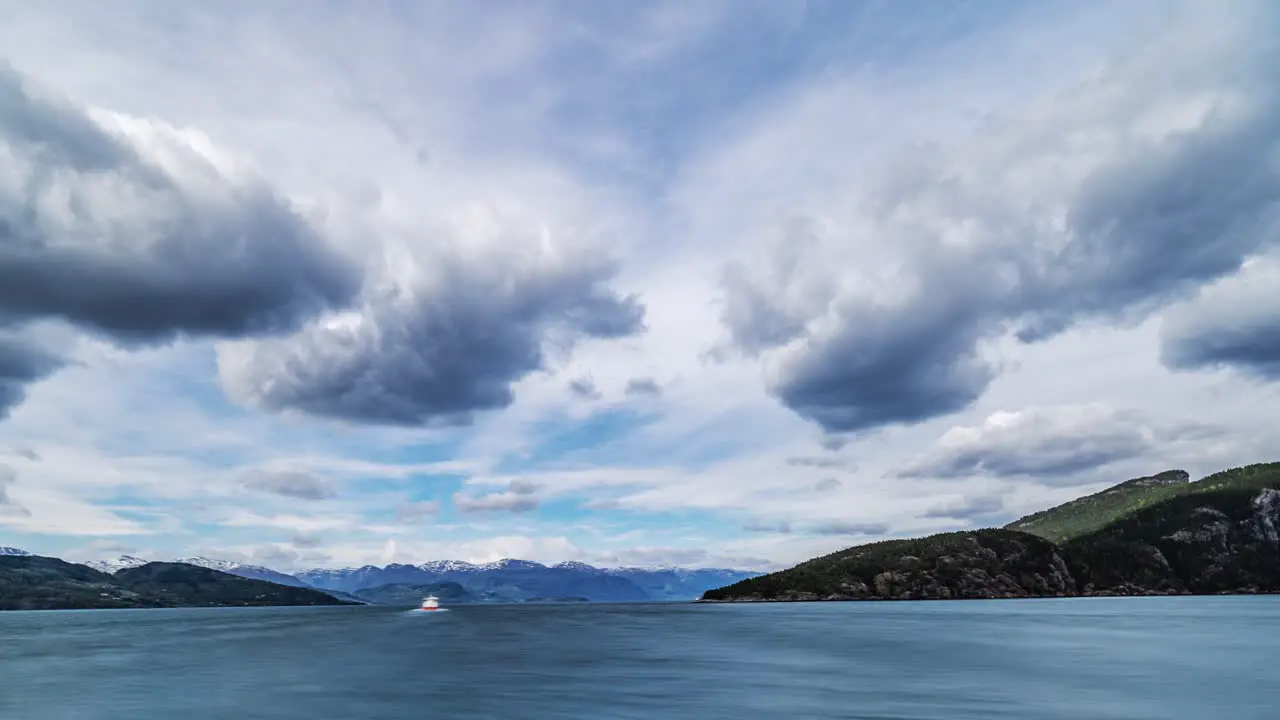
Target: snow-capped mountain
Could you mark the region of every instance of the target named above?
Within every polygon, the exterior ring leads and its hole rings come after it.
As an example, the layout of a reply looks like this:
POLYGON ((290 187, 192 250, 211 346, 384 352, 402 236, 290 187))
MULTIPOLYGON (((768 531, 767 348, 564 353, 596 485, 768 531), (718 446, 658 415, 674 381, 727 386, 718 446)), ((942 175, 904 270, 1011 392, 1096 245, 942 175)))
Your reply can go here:
POLYGON ((606 572, 606 571, 582 562, 572 561, 563 561, 565 562, 556 563, 548 567, 555 569, 568 570, 581 572, 596 573, 606 572))
POLYGON ((726 569, 640 568, 599 568, 582 562, 568 561, 549 566, 531 561, 507 558, 487 563, 474 563, 452 560, 436 560, 417 565, 393 564, 382 567, 368 565, 357 568, 305 570, 295 575, 302 581, 321 589, 351 593, 387 585, 422 585, 455 581, 477 596, 517 600, 532 597, 584 597, 596 601, 673 600, 695 599, 707 590, 724 586, 760 574, 726 569))
POLYGON ((95 570, 106 573, 111 574, 122 570, 141 566, 148 563, 149 561, 126 554, 113 559, 87 562, 83 564, 95 570))
POLYGON ((233 561, 206 558, 198 556, 175 559, 173 562, 193 565, 251 579, 264 580, 279 584, 297 587, 311 587, 311 585, 295 576, 284 573, 262 566, 246 564, 233 561))
POLYGON ((0 546, 0 556, 29 556, 32 554, 27 551, 12 547, 0 546))
POLYGON ((481 571, 509 571, 532 570, 544 570, 548 567, 536 562, 506 558, 482 564, 475 565, 476 570, 481 571))
POLYGON ((449 560, 436 560, 421 564, 417 566, 421 571, 434 573, 473 572, 479 569, 477 565, 463 561, 449 560))
POLYGON ((224 572, 230 572, 235 569, 241 567, 242 563, 224 560, 215 560, 199 556, 189 556, 191 557, 176 558, 173 562, 188 564, 224 572))

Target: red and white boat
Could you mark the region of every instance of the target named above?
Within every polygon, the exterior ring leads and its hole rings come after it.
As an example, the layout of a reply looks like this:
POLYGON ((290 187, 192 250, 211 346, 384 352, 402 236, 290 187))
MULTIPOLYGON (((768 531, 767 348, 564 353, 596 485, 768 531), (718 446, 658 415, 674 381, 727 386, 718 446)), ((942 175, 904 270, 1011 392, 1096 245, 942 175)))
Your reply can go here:
POLYGON ((430 595, 423 599, 420 609, 424 611, 432 611, 439 610, 439 601, 437 597, 433 595, 430 595))

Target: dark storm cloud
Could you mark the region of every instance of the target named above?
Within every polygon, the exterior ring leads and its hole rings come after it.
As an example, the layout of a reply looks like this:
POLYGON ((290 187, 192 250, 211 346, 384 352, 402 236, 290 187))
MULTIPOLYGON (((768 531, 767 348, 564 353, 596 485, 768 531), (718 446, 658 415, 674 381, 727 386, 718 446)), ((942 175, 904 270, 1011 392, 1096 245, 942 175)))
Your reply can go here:
POLYGON ((253 472, 243 481, 250 489, 302 500, 322 500, 336 497, 336 489, 329 479, 298 471, 278 471, 274 472, 253 472))
POLYGON ((8 417, 9 412, 25 398, 25 389, 27 385, 48 376, 64 365, 64 361, 36 347, 34 343, 18 336, 0 334, 0 420, 8 417))
POLYGON ((547 343, 566 349, 584 338, 616 338, 642 331, 644 310, 636 297, 616 295, 606 284, 615 271, 612 265, 584 257, 568 258, 557 264, 538 263, 522 264, 518 258, 495 257, 490 266, 480 268, 458 263, 449 273, 441 273, 430 290, 418 293, 398 292, 368 301, 354 325, 337 327, 316 324, 292 337, 259 341, 244 348, 244 354, 219 358, 225 387, 237 401, 269 410, 293 410, 352 421, 398 425, 465 424, 476 411, 501 409, 513 402, 513 383, 544 367, 547 343))
MULTIPOLYGON (((1239 269, 1245 260, 1280 240, 1280 174, 1273 159, 1280 150, 1280 106, 1272 75, 1278 55, 1272 37, 1250 36, 1188 63, 1174 44, 1141 51, 1096 88, 1081 90, 1060 103, 1060 112, 1006 125, 952 160, 944 153, 893 166, 860 203, 859 236, 838 237, 815 222, 793 224, 772 254, 755 265, 733 265, 726 274, 724 322, 738 350, 753 354, 788 346, 769 388, 785 405, 830 433, 865 431, 889 424, 912 424, 965 409, 984 392, 998 370, 982 353, 983 342, 1011 334, 1025 343, 1051 338, 1087 318, 1130 323, 1239 269), (1194 93, 1232 97, 1183 130, 1151 140, 1143 136, 1150 103, 1182 101, 1194 93), (871 272, 879 258, 806 250, 811 247, 889 249, 896 287, 884 287, 871 272), (862 275, 878 292, 837 291, 862 275), (1074 165, 1086 168, 1075 179, 1043 170, 1074 165), (1104 144, 1091 155, 1077 143, 1085 134, 1104 144), (1040 177, 1042 184, 1011 184, 1014 177, 1040 177), (942 242, 943 237, 963 232, 964 242, 942 242)), ((1222 338, 1219 353, 1255 365, 1273 349, 1269 342, 1249 343, 1222 338)), ((1169 355, 1174 363, 1199 363, 1202 357, 1175 344, 1169 355)), ((1125 455, 1132 447, 1098 448, 1089 463, 1125 455)))
POLYGON ((360 271, 336 253, 270 189, 255 184, 233 185, 210 163, 163 128, 151 127, 148 143, 163 145, 163 161, 150 158, 122 134, 104 129, 81 110, 41 93, 6 65, 0 64, 0 153, 8 155, 9 172, 0 178, 0 313, 12 321, 56 317, 125 342, 158 342, 182 333, 233 336, 290 330, 323 309, 347 303, 359 289, 360 271))
POLYGON ((626 384, 625 391, 628 396, 639 396, 658 397, 662 395, 662 388, 655 379, 647 377, 631 378, 626 384))

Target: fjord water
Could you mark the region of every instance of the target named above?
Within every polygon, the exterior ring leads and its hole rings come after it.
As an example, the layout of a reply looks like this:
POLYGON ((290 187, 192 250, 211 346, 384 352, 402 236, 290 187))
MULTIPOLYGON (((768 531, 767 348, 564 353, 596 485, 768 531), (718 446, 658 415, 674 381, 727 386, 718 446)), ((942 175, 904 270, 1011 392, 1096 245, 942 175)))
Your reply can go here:
POLYGON ((976 719, 1273 720, 1280 715, 1280 687, 1274 681, 1280 654, 1280 597, 1182 597, 1003 601, 733 605, 692 604, 463 606, 446 613, 420 614, 378 607, 0 612, 0 717, 5 720, 204 719, 251 718, 294 720, 423 718, 751 718, 976 719))

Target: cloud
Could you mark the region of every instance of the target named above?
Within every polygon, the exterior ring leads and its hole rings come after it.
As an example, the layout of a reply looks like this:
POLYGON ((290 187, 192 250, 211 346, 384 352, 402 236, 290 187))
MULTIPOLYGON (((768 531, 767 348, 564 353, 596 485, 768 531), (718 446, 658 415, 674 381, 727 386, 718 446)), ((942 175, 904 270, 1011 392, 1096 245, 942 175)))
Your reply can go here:
POLYGON ((290 542, 294 547, 304 549, 311 549, 319 547, 324 544, 323 538, 319 535, 303 533, 296 533, 291 538, 290 542))
POLYGON ((799 456, 786 458, 785 463, 790 466, 795 467, 823 468, 825 469, 846 468, 850 467, 850 462, 842 458, 832 457, 820 457, 799 456))
POLYGON ((471 496, 461 493, 455 493, 453 497, 454 507, 464 513, 502 512, 523 513, 535 510, 539 505, 539 501, 535 494, 538 487, 527 480, 515 479, 509 482, 506 491, 478 496, 471 496))
POLYGON ((262 566, 272 568, 293 568, 301 556, 290 548, 274 545, 258 547, 254 549, 251 557, 253 562, 262 566))
POLYGON ((979 475, 1033 478, 1042 481, 1070 478, 1123 461, 1138 458, 1180 439, 1213 434, 1213 428, 1185 425, 1171 425, 1153 422, 1136 411, 1112 408, 1102 402, 1083 405, 1027 408, 1017 411, 1002 411, 991 414, 981 425, 953 427, 940 438, 935 448, 915 460, 897 474, 905 478, 962 478, 979 475))
POLYGON ((1165 317, 1161 337, 1161 360, 1165 366, 1175 370, 1234 368, 1245 374, 1271 381, 1280 380, 1280 303, 1275 289, 1280 286, 1280 258, 1272 256, 1243 268, 1241 273, 1206 289, 1198 298, 1172 309, 1165 317))
POLYGON ((751 569, 772 566, 771 562, 762 558, 716 555, 703 549, 691 548, 642 546, 603 553, 593 558, 593 562, 606 566, 713 568, 751 569))
POLYGON ((435 253, 416 264, 410 258, 385 271, 384 283, 367 293, 357 311, 317 321, 294 336, 219 346, 219 369, 224 389, 235 400, 247 406, 274 411, 290 410, 357 422, 405 426, 470 423, 475 412, 505 408, 513 402, 512 384, 545 366, 548 346, 566 352, 585 339, 612 339, 638 333, 643 327, 644 310, 637 297, 620 295, 608 286, 616 267, 590 248, 548 244, 519 227, 502 227, 501 231, 530 242, 514 247, 435 253))
POLYGON ((165 341, 179 334, 233 337, 292 330, 324 309, 347 304, 360 287, 360 268, 332 248, 283 198, 212 148, 206 137, 152 120, 78 108, 36 87, 6 65, 0 64, 0 229, 0 315, 12 322, 55 317, 126 343, 165 341))
MULTIPOLYGON (((7 417, 11 409, 21 403, 26 395, 26 386, 47 377, 63 366, 65 361, 35 346, 16 335, 0 334, 0 420, 7 417)), ((20 449, 14 452, 21 454, 20 449)))
POLYGON ((601 394, 593 382, 590 378, 574 378, 569 383, 569 390, 576 396, 584 399, 595 400, 600 398, 601 394))
POLYGON ((926 511, 924 517, 934 519, 972 520, 997 514, 1003 512, 1005 508, 1003 497, 999 495, 976 495, 974 496, 965 496, 958 501, 934 505, 926 511))
POLYGON ((29 516, 31 512, 8 496, 8 487, 16 482, 16 474, 11 468, 6 465, 0 465, 0 514, 18 515, 29 516))
POLYGON ((303 500, 321 500, 335 498, 337 493, 332 480, 305 472, 293 471, 254 471, 244 482, 246 486, 255 490, 303 500))
POLYGON ((862 523, 838 521, 828 521, 812 524, 807 528, 806 532, 819 535, 857 535, 878 536, 886 534, 890 531, 889 525, 882 523, 862 523))
MULTIPOLYGON (((784 405, 832 433, 865 431, 891 424, 913 424, 969 408, 999 372, 983 345, 1011 334, 1025 344, 1049 339, 1087 318, 1128 324, 1234 270, 1276 240, 1280 177, 1271 158, 1280 147, 1280 95, 1270 77, 1279 57, 1269 33, 1274 8, 1258 3, 1245 12, 1188 12, 1157 35, 1137 38, 1116 54, 1108 70, 983 126, 964 140, 950 140, 888 158, 869 184, 865 165, 845 177, 841 205, 824 205, 807 197, 788 209, 792 221, 757 223, 763 250, 726 267, 722 319, 733 347, 747 355, 764 357, 768 388, 784 405)), ((778 152, 804 159, 769 133, 786 129, 785 117, 767 116, 745 142, 758 154, 776 140, 778 152)), ((768 181, 737 166, 738 176, 768 181)))
POLYGON ((32 461, 37 461, 41 460, 41 456, 39 454, 34 448, 23 446, 19 446, 17 447, 12 447, 8 449, 9 454, 32 461))
POLYGON ((660 397, 662 394, 662 388, 655 379, 647 377, 638 377, 629 379, 625 387, 625 393, 629 396, 660 397))
POLYGON ((812 486, 815 491, 822 492, 827 492, 841 487, 843 484, 839 479, 833 478, 824 478, 816 483, 812 486))

